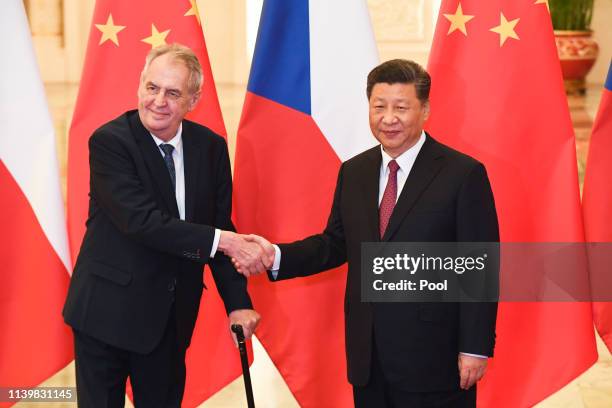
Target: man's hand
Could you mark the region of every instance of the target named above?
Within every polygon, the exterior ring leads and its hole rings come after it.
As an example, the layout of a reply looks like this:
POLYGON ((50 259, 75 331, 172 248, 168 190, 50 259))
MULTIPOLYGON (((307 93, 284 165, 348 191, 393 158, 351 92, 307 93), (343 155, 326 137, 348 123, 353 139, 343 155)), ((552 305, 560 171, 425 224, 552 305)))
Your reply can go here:
POLYGON ((272 265, 274 258, 274 251, 271 258, 259 244, 251 240, 247 240, 245 236, 229 231, 221 231, 218 249, 225 254, 230 257, 240 273, 247 277, 251 275, 263 272, 272 265))
POLYGON ((458 367, 460 375, 460 388, 466 390, 470 388, 485 375, 486 368, 488 359, 462 354, 460 352, 458 359, 458 367))
POLYGON ((240 309, 232 311, 229 315, 229 326, 231 334, 235 344, 237 345, 236 335, 231 331, 231 326, 234 324, 238 324, 242 326, 245 337, 247 339, 251 338, 259 322, 261 317, 255 310, 249 309, 240 309))
MULTIPOLYGON (((264 253, 264 255, 262 260, 266 269, 269 270, 273 265, 275 259, 276 253, 274 246, 266 239, 260 236, 253 234, 248 235, 244 235, 245 240, 252 243, 255 243, 260 246, 264 253)), ((236 260, 232 259, 234 265, 238 271, 242 273, 242 265, 236 260)))

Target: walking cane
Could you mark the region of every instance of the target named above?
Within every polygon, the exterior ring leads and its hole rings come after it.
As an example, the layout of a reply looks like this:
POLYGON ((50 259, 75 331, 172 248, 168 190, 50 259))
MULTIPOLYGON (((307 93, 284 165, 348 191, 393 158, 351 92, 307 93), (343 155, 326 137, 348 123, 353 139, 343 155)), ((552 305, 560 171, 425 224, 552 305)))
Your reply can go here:
POLYGON ((250 375, 246 345, 242 326, 237 324, 233 324, 230 329, 236 334, 240 355, 243 374, 246 394, 247 400, 248 408, 255 408, 254 399, 250 375))

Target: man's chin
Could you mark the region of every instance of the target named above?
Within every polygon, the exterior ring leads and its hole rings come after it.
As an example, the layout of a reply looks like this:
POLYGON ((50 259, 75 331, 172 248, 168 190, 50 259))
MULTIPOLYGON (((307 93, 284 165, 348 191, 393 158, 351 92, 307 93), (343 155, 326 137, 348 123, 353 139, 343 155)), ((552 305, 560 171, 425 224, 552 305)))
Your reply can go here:
POLYGON ((148 116, 152 122, 160 123, 168 121, 169 117, 168 115, 158 114, 152 114, 148 116))
POLYGON ((153 117, 149 117, 147 123, 149 127, 156 129, 162 129, 168 127, 169 125, 167 118, 163 118, 157 119, 153 117))
POLYGON ((162 121, 159 121, 149 120, 145 122, 143 122, 143 123, 146 129, 150 132, 156 135, 162 132, 166 129, 168 128, 168 124, 162 121))
POLYGON ((394 143, 387 141, 384 142, 386 143, 382 143, 383 147, 385 150, 386 151, 392 151, 397 149, 401 147, 401 143, 394 143))

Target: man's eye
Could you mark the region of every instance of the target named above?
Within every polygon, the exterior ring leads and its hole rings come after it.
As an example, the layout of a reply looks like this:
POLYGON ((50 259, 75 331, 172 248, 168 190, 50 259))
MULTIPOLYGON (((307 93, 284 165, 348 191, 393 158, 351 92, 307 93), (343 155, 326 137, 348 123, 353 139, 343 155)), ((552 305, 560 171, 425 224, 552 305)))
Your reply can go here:
POLYGON ((154 91, 158 88, 152 85, 149 85, 145 88, 149 91, 154 91))
POLYGON ((173 91, 169 91, 168 94, 171 98, 176 99, 180 98, 181 94, 179 92, 173 91))

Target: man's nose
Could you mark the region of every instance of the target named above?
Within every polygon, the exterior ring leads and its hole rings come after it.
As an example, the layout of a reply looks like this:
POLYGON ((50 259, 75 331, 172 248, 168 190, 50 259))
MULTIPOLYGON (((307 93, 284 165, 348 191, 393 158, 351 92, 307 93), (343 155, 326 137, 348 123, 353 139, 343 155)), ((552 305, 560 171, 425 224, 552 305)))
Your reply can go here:
POLYGON ((382 119, 384 124, 393 124, 397 119, 393 111, 394 110, 388 109, 383 113, 383 117, 382 119))
POLYGON ((166 102, 165 90, 160 90, 155 96, 155 97, 154 101, 157 106, 161 106, 165 104, 166 102))

